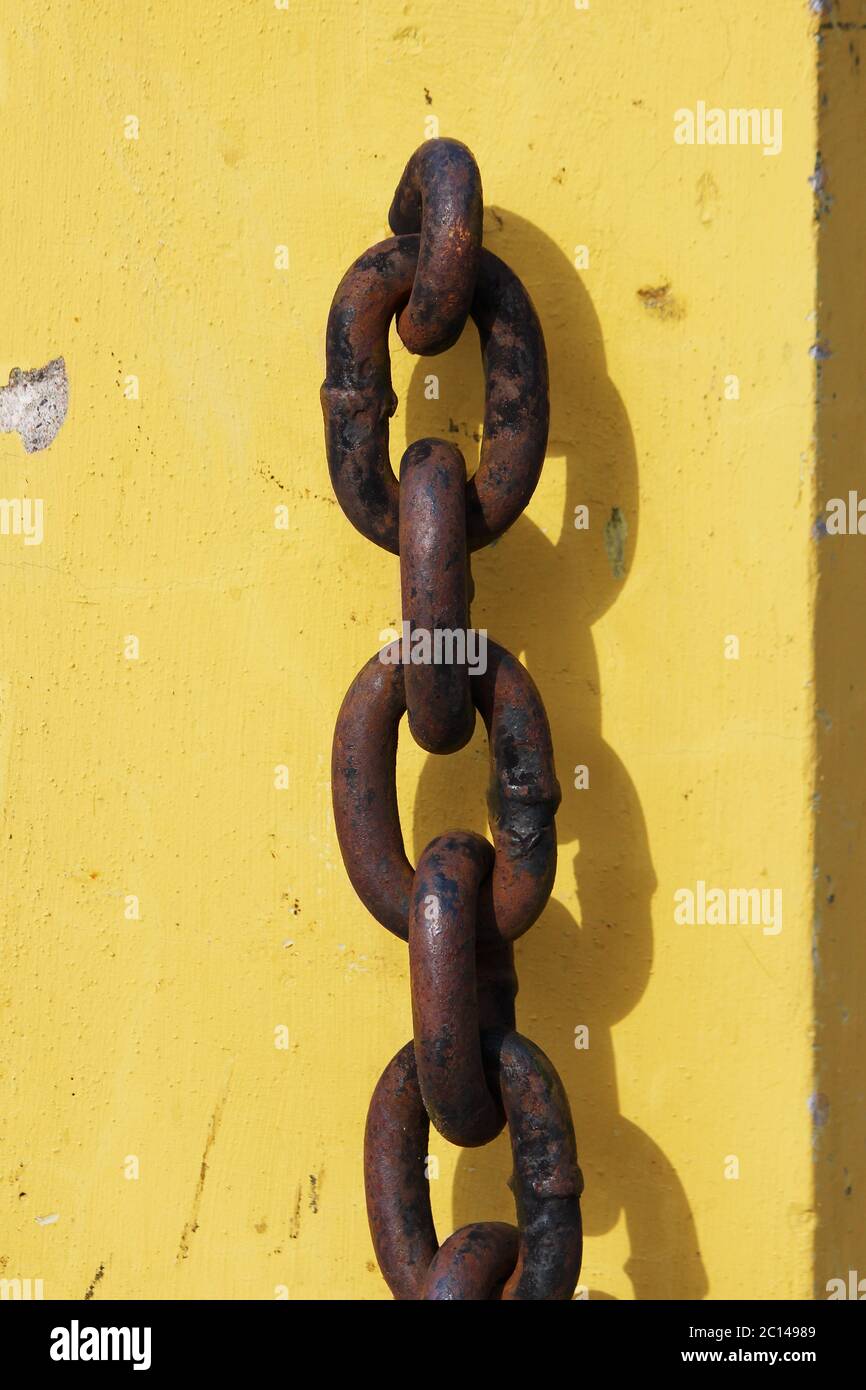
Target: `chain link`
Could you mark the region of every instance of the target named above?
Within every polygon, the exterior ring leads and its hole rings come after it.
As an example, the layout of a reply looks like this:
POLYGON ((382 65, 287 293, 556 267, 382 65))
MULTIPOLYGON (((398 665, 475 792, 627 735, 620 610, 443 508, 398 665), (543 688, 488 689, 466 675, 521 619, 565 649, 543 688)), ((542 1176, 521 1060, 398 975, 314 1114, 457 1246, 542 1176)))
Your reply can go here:
POLYGON ((341 508, 359 532, 400 557, 404 638, 371 658, 351 684, 338 715, 333 744, 332 785, 336 830, 346 870, 360 899, 381 925, 408 942, 414 1037, 387 1065, 373 1094, 366 1125, 364 1160, 368 1216, 378 1264, 395 1298, 410 1300, 563 1300, 572 1298, 581 1263, 580 1175, 568 1102, 556 1071, 541 1049, 515 1031, 513 942, 533 924, 549 899, 556 868, 555 814, 560 799, 547 716, 533 680, 513 655, 489 641, 486 671, 471 671, 466 652, 471 594, 470 552, 503 534, 523 511, 537 484, 546 448, 549 414, 546 354, 540 325, 525 288, 504 263, 482 248, 482 182, 471 151, 455 140, 429 140, 408 160, 388 217, 395 236, 366 251, 344 275, 332 302, 327 331, 327 375, 321 391, 330 477, 341 508), (470 314, 479 330, 485 379, 484 429, 478 470, 468 482, 461 450, 436 438, 416 441, 404 453, 397 482, 389 460, 389 420, 397 405, 391 382, 388 330, 395 315, 401 341, 413 354, 434 355, 454 345, 470 314), (397 730, 404 712, 415 741, 431 753, 455 752, 471 738, 477 709, 487 729, 490 759, 488 814, 493 842, 461 829, 434 838, 413 870, 404 848, 396 795, 397 730), (484 1145, 509 1126, 517 1225, 476 1221, 438 1242, 431 1211, 427 1164, 430 1121, 447 1140, 462 1146, 484 1145), (435 631, 452 635, 451 648, 432 664, 414 663, 403 642, 435 631))

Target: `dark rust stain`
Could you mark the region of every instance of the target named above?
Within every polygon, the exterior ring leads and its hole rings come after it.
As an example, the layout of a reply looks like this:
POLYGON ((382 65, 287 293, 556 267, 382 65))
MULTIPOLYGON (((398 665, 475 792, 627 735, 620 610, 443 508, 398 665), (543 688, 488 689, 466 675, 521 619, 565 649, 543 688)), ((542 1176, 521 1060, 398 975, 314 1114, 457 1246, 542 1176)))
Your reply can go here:
POLYGON ((685 315, 685 309, 681 302, 672 295, 670 283, 665 282, 657 286, 645 286, 637 289, 637 296, 647 309, 663 319, 680 319, 685 315))

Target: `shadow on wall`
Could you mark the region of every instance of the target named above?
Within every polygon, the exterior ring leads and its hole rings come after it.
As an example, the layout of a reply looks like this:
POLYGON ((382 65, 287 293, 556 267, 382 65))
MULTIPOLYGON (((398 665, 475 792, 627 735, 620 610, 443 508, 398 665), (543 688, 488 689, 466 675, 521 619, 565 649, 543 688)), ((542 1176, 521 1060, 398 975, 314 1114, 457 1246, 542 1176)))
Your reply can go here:
MULTIPOLYGON (((866 283, 861 262, 865 220, 862 133, 866 119, 866 75, 861 74, 861 57, 866 60, 866 3, 853 0, 832 7, 821 24, 819 68, 819 153, 814 182, 818 228, 817 427, 818 502, 822 512, 814 530, 818 559, 815 647, 818 775, 815 802, 815 898, 814 921, 816 1077, 812 1102, 816 1199, 815 1298, 826 1299, 831 1292, 857 1298, 856 1284, 866 1279, 866 1111, 862 1062, 866 1053, 866 949, 864 943, 866 780, 862 766, 866 734, 866 534, 826 534, 826 510, 832 499, 842 499, 848 512, 849 491, 865 499, 863 442, 866 431, 866 363, 862 342, 866 313, 866 283)), ((866 1297, 866 1281, 858 1295, 866 1297)))
MULTIPOLYGON (((652 958, 651 901, 656 885, 642 810, 627 772, 601 735, 601 694, 591 626, 616 599, 632 565, 637 529, 638 501, 634 442, 621 399, 607 376, 600 327, 586 291, 563 251, 533 225, 505 210, 485 208, 485 245, 518 273, 533 298, 545 333, 551 377, 551 430, 542 488, 561 488, 560 534, 546 534, 524 514, 501 541, 473 555, 473 623, 522 659, 538 685, 549 715, 564 802, 557 816, 560 874, 574 872, 580 904, 580 923, 553 898, 538 923, 516 944, 518 1027, 550 1055, 569 1094, 586 1188, 582 1205, 586 1237, 610 1233, 624 1217, 629 1253, 625 1266, 637 1299, 700 1299, 708 1292, 692 1215, 680 1179, 654 1141, 620 1113, 611 1027, 637 1006, 647 983, 652 958), (573 770, 579 763, 589 768, 590 790, 575 790, 573 770), (590 530, 574 530, 576 506, 590 506, 590 530), (575 1028, 589 1027, 589 1050, 575 1049, 575 1028)), ((471 472, 477 464, 483 409, 483 375, 474 327, 443 357, 418 359, 406 405, 406 441, 433 434, 459 444, 471 472), (439 399, 428 400, 424 384, 432 372, 439 378, 439 399)), ((415 860, 433 836, 452 826, 486 831, 487 746, 481 720, 469 748, 451 758, 428 756, 416 795, 413 827, 415 860)), ((475 1220, 513 1220, 513 1203, 506 1184, 512 1165, 505 1133, 489 1146, 460 1152, 453 1196, 453 1228, 475 1220)), ((590 1298, 610 1297, 604 1290, 590 1288, 590 1298)))

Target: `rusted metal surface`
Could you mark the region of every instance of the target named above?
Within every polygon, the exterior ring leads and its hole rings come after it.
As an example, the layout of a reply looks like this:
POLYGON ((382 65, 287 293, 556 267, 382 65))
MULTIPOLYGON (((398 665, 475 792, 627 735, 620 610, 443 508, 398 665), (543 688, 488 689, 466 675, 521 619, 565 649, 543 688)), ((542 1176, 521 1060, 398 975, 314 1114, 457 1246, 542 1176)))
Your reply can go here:
POLYGON ((378 922, 403 940, 408 940, 408 911, 414 871, 406 855, 400 825, 396 789, 396 761, 398 724, 405 710, 404 673, 400 662, 400 643, 396 641, 368 661, 353 681, 339 711, 333 739, 331 781, 336 831, 343 860, 355 892, 378 922), (383 654, 389 659, 386 665, 379 659, 383 654))
POLYGON ((343 277, 330 310, 327 343, 327 377, 321 391, 330 474, 341 507, 360 532, 400 557, 404 641, 392 643, 363 666, 344 697, 333 736, 332 789, 337 838, 353 887, 375 919, 409 944, 414 1037, 387 1066, 372 1096, 365 1136, 365 1181, 371 1234, 382 1274, 397 1300, 546 1301, 571 1298, 581 1260, 580 1175, 567 1099, 554 1067, 541 1051, 515 1031, 513 941, 534 923, 551 893, 556 867, 555 815, 560 799, 547 716, 532 678, 509 652, 488 639, 485 663, 473 667, 459 641, 437 649, 434 633, 467 634, 472 584, 468 553, 502 534, 522 512, 538 480, 548 429, 547 363, 540 326, 526 291, 505 264, 481 248, 481 182, 472 155, 456 141, 430 141, 411 157, 390 210, 396 237, 363 254, 343 277), (404 453, 398 485, 389 461, 389 420, 397 405, 391 384, 388 332, 393 316, 409 350, 431 355, 455 341, 469 311, 478 329, 485 372, 484 433, 478 470, 467 483, 461 451, 435 438, 417 441, 404 453), (493 843, 470 831, 451 830, 433 839, 414 870, 405 853, 396 795, 397 732, 408 704, 408 728, 420 746, 434 753, 455 751, 471 737, 477 708, 487 729, 490 764, 488 813, 493 843), (427 1164, 430 1120, 448 1140, 468 1147, 487 1143, 508 1123, 517 1225, 485 1221, 464 1226, 439 1246, 431 1214, 427 1164), (412 659, 426 634, 432 659, 412 659))
POLYGON ((538 483, 547 444, 549 424, 549 392, 547 358, 541 328, 528 292, 510 268, 492 253, 483 250, 471 315, 478 329, 485 375, 485 401, 483 435, 478 468, 467 489, 467 533, 472 551, 501 536, 523 512, 538 483))
POLYGON ((459 1228, 439 1249, 431 1264, 420 1295, 424 1301, 493 1301, 501 1297, 502 1287, 514 1268, 519 1255, 519 1232, 515 1226, 498 1222, 478 1222, 459 1228))
POLYGON ((327 375, 321 389, 327 456, 332 486, 346 516, 361 533, 393 553, 398 553, 399 520, 398 484, 389 461, 389 421, 398 406, 392 386, 388 334, 391 319, 410 294, 417 262, 419 237, 409 236, 384 241, 359 257, 344 276, 334 296, 329 315, 326 336, 327 375))
MULTIPOLYGON (((534 923, 549 898, 556 871, 555 812, 560 800, 547 718, 534 682, 519 662, 496 643, 488 640, 486 674, 472 678, 472 693, 488 730, 490 758, 488 810, 496 855, 492 877, 481 886, 479 916, 483 931, 513 941, 534 923)), ((392 645, 366 663, 353 682, 338 714, 332 754, 332 791, 337 833, 343 859, 356 893, 380 923, 405 940, 408 936, 408 910, 414 871, 405 853, 396 796, 396 758, 398 726, 405 709, 404 675, 397 644, 392 645)))
POLYGON ((461 334, 472 302, 481 250, 483 200, 480 174, 472 153, 459 141, 443 138, 425 142, 410 158, 398 185, 389 214, 389 224, 394 234, 420 233, 420 246, 416 271, 409 301, 398 317, 397 330, 406 348, 414 354, 434 355, 452 346, 461 334))
POLYGON ((520 1237, 520 1253, 514 1270, 504 1287, 503 1300, 564 1300, 572 1297, 581 1265, 582 1231, 579 1201, 584 1183, 578 1166, 574 1133, 568 1103, 559 1076, 542 1050, 516 1032, 509 1033, 502 1042, 498 1058, 501 1093, 509 1127, 514 1167, 512 1182, 520 1237))
POLYGON ((400 564, 403 622, 409 626, 411 652, 404 654, 404 678, 409 727, 416 742, 427 751, 441 753, 457 751, 471 738, 476 719, 470 686, 466 637, 469 624, 468 557, 466 536, 465 463, 458 447, 435 439, 421 439, 407 449, 401 462, 399 498, 400 520, 400 564), (416 634, 426 640, 428 661, 414 659, 425 656, 424 645, 413 642, 416 634), (438 653, 448 659, 429 662, 438 653))
POLYGON ((515 940, 533 925, 549 899, 555 876, 557 856, 555 816, 562 795, 555 773, 552 743, 546 712, 533 679, 517 659, 493 641, 489 641, 487 672, 473 679, 473 696, 488 731, 490 766, 487 807, 496 856, 493 874, 482 886, 479 907, 480 929, 508 940, 515 940))
POLYGON ((431 1212, 429 1182, 426 1175, 429 1129, 411 1042, 398 1053, 383 1073, 371 1101, 365 1133, 365 1177, 370 1228, 380 1270, 396 1298, 406 1300, 484 1299, 498 1297, 505 1301, 563 1301, 572 1298, 581 1263, 582 1235, 579 1200, 583 1187, 567 1100, 555 1069, 542 1051, 516 1031, 484 1034, 486 1057, 508 1119, 513 1165, 512 1185, 517 1219, 516 1239, 505 1234, 513 1228, 497 1222, 466 1226, 439 1249, 431 1212))
POLYGON ((438 1245, 432 1216, 427 1168, 429 1122, 419 1089, 413 1045, 410 1041, 388 1064, 374 1091, 367 1117, 364 1145, 364 1165, 367 1212, 377 1263, 390 1289, 398 1300, 418 1299, 438 1245))
MULTIPOLYGON (((328 463, 334 492, 349 520, 363 535, 395 554, 399 548, 399 496, 389 454, 389 421, 398 406, 391 379, 388 331, 391 319, 410 294, 418 259, 419 237, 414 235, 385 240, 360 257, 344 276, 331 303, 326 340, 327 375, 321 389, 328 463)), ((545 452, 549 422, 548 371, 542 331, 528 293, 508 267, 490 252, 482 251, 471 312, 479 332, 485 375, 484 429, 478 469, 466 486, 466 527, 471 551, 501 536, 523 511, 537 484, 545 452)))
MULTIPOLYGON (((506 1118, 499 1099, 488 1087, 482 1056, 478 1006, 475 917, 479 885, 492 869, 494 853, 490 843, 476 834, 460 831, 435 838, 423 852, 414 875, 409 924, 409 953, 415 1052, 420 1089, 427 1113, 440 1134, 454 1144, 469 1147, 487 1143, 500 1132, 506 1118)), ((499 952, 509 949, 503 942, 499 952)), ((502 1025, 513 1024, 513 1016, 502 1025)))

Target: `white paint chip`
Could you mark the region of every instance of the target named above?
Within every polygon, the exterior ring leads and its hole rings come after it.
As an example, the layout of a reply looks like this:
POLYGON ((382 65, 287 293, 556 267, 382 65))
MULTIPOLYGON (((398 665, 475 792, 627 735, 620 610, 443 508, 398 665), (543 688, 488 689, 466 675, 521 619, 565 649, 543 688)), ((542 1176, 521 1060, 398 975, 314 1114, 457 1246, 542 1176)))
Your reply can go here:
POLYGON ((11 371, 8 385, 0 388, 0 432, 18 431, 27 453, 43 450, 51 444, 63 423, 68 410, 68 381, 63 357, 59 357, 40 368, 23 371, 17 367, 11 371))
POLYGON ((36 1223, 42 1226, 50 1225, 56 1223, 59 1219, 59 1212, 42 1217, 36 1217, 35 1219, 36 1223))

